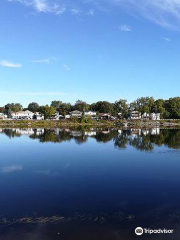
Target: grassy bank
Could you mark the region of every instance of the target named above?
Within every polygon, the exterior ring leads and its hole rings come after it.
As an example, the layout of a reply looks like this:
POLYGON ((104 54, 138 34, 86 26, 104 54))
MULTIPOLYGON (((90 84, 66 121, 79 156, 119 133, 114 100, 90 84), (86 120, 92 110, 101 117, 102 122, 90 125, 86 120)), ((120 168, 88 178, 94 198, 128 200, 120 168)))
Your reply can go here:
POLYGON ((175 126, 180 127, 180 120, 171 120, 151 121, 142 121, 138 120, 130 121, 125 121, 121 120, 115 121, 107 121, 103 120, 97 121, 91 121, 83 122, 83 124, 80 120, 76 119, 73 119, 69 120, 20 120, 16 121, 12 120, 0 120, 0 127, 18 127, 23 128, 21 127, 30 128, 48 128, 69 127, 87 126, 96 127, 111 127, 118 126, 139 127, 146 127, 165 126, 175 126))

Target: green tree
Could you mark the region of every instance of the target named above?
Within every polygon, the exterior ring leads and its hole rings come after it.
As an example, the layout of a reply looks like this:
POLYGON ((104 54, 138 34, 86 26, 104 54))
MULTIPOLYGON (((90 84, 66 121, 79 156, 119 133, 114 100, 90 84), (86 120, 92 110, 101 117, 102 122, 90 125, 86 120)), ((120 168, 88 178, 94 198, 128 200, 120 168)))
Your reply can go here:
POLYGON ((81 123, 84 124, 85 122, 85 115, 84 111, 82 112, 81 123))
POLYGON ((113 104, 106 101, 101 101, 97 102, 94 104, 90 106, 93 108, 91 109, 100 113, 110 113, 112 114, 114 110, 113 108, 113 104))
POLYGON ((22 106, 20 103, 10 103, 12 104, 8 103, 5 107, 6 110, 5 110, 7 114, 7 108, 9 111, 9 109, 13 112, 17 112, 22 110, 23 107, 22 106))
POLYGON ((73 109, 75 110, 82 111, 85 110, 83 111, 88 111, 89 109, 89 105, 85 102, 81 100, 77 100, 79 101, 75 101, 77 102, 75 103, 73 109))
POLYGON ((40 106, 39 111, 40 113, 44 114, 44 118, 46 119, 51 117, 54 113, 55 111, 54 107, 46 105, 44 106, 40 106))
POLYGON ((153 107, 153 112, 158 113, 160 113, 162 118, 164 118, 169 115, 169 114, 166 109, 165 106, 165 101, 163 99, 159 99, 155 101, 153 107))
POLYGON ((72 109, 72 105, 69 103, 61 103, 58 109, 57 109, 59 113, 59 114, 64 115, 68 114, 72 109))
POLYGON ((137 99, 132 103, 130 104, 132 109, 134 109, 142 113, 142 114, 146 112, 147 113, 151 113, 153 109, 154 104, 154 100, 155 101, 153 97, 142 97, 137 99))
POLYGON ((33 102, 28 105, 28 110, 32 112, 37 112, 39 109, 39 104, 35 102, 33 102))
POLYGON ((165 102, 165 107, 167 112, 168 111, 169 113, 169 117, 173 119, 180 119, 180 97, 174 97, 176 98, 171 98, 165 102))
POLYGON ((117 101, 114 103, 114 111, 117 116, 118 113, 122 113, 122 116, 125 117, 127 116, 128 112, 128 107, 127 100, 121 99, 117 101))
POLYGON ((57 110, 60 106, 62 103, 62 101, 57 101, 55 100, 51 102, 51 107, 52 107, 57 110))

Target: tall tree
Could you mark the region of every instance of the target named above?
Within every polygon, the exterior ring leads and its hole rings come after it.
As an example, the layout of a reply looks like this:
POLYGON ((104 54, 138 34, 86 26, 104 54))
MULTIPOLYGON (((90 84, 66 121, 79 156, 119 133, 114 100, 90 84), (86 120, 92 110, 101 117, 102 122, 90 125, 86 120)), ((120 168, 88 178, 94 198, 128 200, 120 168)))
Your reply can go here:
POLYGON ((81 100, 77 100, 79 101, 75 101, 77 102, 75 103, 73 108, 75 109, 73 110, 84 111, 82 110, 87 111, 89 110, 89 105, 85 102, 81 100))
POLYGON ((170 98, 170 99, 166 101, 165 106, 166 109, 169 113, 169 117, 173 119, 180 119, 180 97, 176 97, 174 98, 170 98))
POLYGON ((39 108, 39 104, 35 102, 33 102, 28 105, 28 110, 33 112, 37 112, 39 108))
POLYGON ((57 109, 59 113, 59 114, 64 115, 68 114, 72 109, 72 107, 70 103, 61 103, 58 109, 57 109))
POLYGON ((128 107, 127 100, 121 99, 117 101, 114 103, 114 111, 117 116, 118 113, 122 113, 122 116, 125 117, 127 116, 128 112, 128 107))
POLYGON ((9 109, 13 112, 17 112, 22 110, 23 107, 22 106, 20 103, 10 103, 12 104, 9 103, 5 106, 6 112, 8 108, 9 109))
POLYGON ((40 106, 39 108, 39 112, 43 114, 44 114, 44 118, 46 119, 49 118, 54 114, 55 110, 52 106, 44 105, 46 106, 40 106))
POLYGON ((57 101, 55 100, 51 102, 51 106, 55 109, 57 110, 60 106, 62 103, 62 101, 57 101))
POLYGON ((94 111, 96 111, 100 113, 113 113, 113 104, 106 101, 98 101, 100 102, 95 102, 97 103, 93 104, 93 106, 91 105, 94 111))
POLYGON ((142 114, 146 112, 147 113, 151 113, 153 109, 154 103, 154 98, 152 97, 142 97, 140 98, 139 98, 132 103, 130 104, 133 109, 138 111, 142 113, 142 114))
POLYGON ((161 118, 164 118, 169 115, 169 112, 166 110, 165 105, 165 101, 163 99, 159 99, 155 101, 153 107, 153 112, 158 113, 162 114, 161 115, 161 118))

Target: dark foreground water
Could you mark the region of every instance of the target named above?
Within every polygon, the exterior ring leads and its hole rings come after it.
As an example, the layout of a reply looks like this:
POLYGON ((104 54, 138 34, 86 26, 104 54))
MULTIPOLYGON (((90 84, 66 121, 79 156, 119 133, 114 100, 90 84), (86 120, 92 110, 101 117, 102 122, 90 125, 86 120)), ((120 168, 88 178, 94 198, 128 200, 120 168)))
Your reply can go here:
POLYGON ((162 239, 180 239, 180 130, 172 129, 166 130, 152 129, 111 130, 107 129, 78 129, 74 130, 64 129, 0 129, 0 240, 105 240, 162 239), (154 229, 164 228, 174 230, 173 234, 144 234, 138 237, 135 233, 135 227, 154 229))

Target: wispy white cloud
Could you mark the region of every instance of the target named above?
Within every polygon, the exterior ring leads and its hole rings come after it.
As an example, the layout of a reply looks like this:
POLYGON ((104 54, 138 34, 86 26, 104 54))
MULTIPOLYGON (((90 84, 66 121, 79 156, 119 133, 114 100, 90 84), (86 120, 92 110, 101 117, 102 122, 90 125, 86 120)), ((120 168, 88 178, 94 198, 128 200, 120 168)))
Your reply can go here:
POLYGON ((72 70, 71 69, 68 65, 64 64, 63 66, 66 71, 72 70))
POLYGON ((92 4, 99 9, 107 10, 111 7, 119 8, 120 10, 124 10, 131 15, 141 17, 153 22, 159 26, 173 30, 180 30, 180 0, 87 0, 81 0, 82 2, 87 3, 87 2, 92 4))
POLYGON ((164 40, 168 42, 172 41, 169 39, 171 38, 164 37, 163 38, 164 40))
POLYGON ((80 14, 82 12, 78 9, 74 8, 72 9, 70 9, 71 14, 76 15, 80 14))
POLYGON ((138 15, 143 17, 163 27, 175 30, 180 29, 180 0, 107 0, 104 2, 109 2, 107 3, 112 4, 117 7, 128 10, 129 13, 133 15, 138 15))
POLYGON ((54 60, 56 60, 56 58, 46 58, 44 59, 40 59, 32 60, 33 63, 44 63, 49 64, 54 60))
POLYGON ((7 166, 2 168, 2 172, 5 173, 10 173, 23 170, 23 166, 21 165, 13 165, 11 166, 7 166))
POLYGON ((118 28, 122 31, 129 32, 133 31, 132 30, 129 26, 124 24, 125 25, 122 25, 118 28))
POLYGON ((0 65, 4 67, 17 68, 22 68, 22 64, 18 63, 10 62, 11 61, 2 60, 1 62, 0 60, 0 65))
POLYGON ((25 5, 26 6, 28 6, 34 8, 37 12, 44 13, 52 13, 58 15, 63 14, 66 10, 66 8, 65 7, 60 5, 61 4, 53 3, 52 0, 46 0, 8 0, 8 2, 18 2, 25 5))
POLYGON ((90 9, 87 14, 87 15, 94 16, 94 10, 92 9, 90 9))

